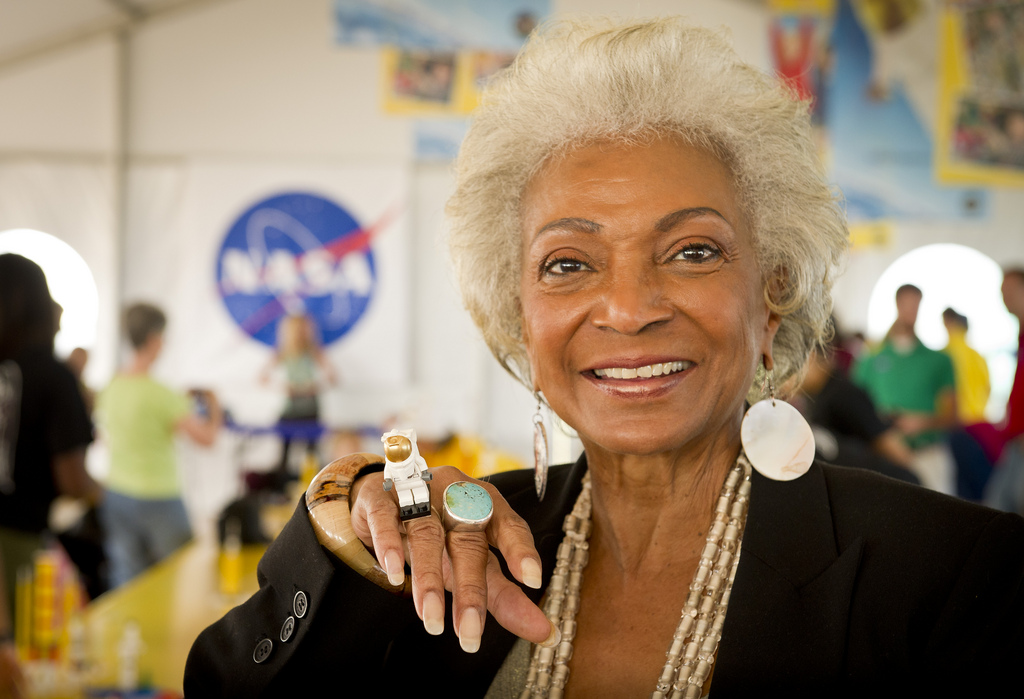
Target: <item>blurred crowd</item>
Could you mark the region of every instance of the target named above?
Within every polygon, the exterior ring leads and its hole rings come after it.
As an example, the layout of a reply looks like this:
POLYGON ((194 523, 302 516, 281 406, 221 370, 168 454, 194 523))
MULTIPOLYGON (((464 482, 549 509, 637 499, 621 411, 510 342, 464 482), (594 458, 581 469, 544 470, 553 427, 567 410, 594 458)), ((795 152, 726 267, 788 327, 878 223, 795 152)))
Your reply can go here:
MULTIPOLYGON (((832 463, 871 469, 941 492, 1024 515, 1024 361, 1018 337, 1017 368, 1003 419, 994 424, 985 420, 991 389, 987 362, 968 342, 969 319, 949 307, 942 313, 949 344, 939 352, 924 346, 915 330, 923 291, 909 283, 896 291, 897 317, 883 339, 871 346, 860 333, 846 334, 838 327, 830 345, 813 353, 795 401, 813 427, 819 459, 832 463)), ((1001 290, 1006 310, 1019 320, 1024 319, 1024 267, 1005 270, 1001 290)))
MULTIPOLYGON (((261 503, 289 496, 321 466, 320 443, 327 441, 334 456, 363 450, 358 431, 327 432, 320 415, 319 391, 339 380, 320 347, 320 331, 308 314, 289 314, 278 322, 277 348, 261 378, 266 383, 274 371, 283 375, 284 406, 275 426, 250 428, 233 423, 214 393, 202 387, 179 392, 155 379, 152 370, 163 352, 168 319, 160 307, 147 303, 132 303, 123 312, 122 333, 127 342, 127 359, 105 388, 94 393, 83 380, 89 352, 79 347, 62 360, 55 356, 54 339, 60 329, 62 309, 51 297, 45 274, 35 262, 16 254, 0 254, 0 698, 25 696, 24 677, 19 662, 17 629, 26 626, 16 610, 32 600, 19 600, 18 591, 42 558, 59 557, 69 568, 86 601, 127 582, 188 543, 193 534, 183 498, 176 443, 179 437, 201 446, 213 445, 225 426, 240 434, 267 433, 281 440, 281 459, 270 471, 242 472, 243 495, 223 508, 218 525, 222 541, 231 530, 245 543, 266 542, 258 519, 261 503), (86 451, 97 437, 97 429, 106 447, 107 473, 101 484, 86 469, 86 451), (304 442, 304 460, 300 471, 288 456, 295 441, 304 442), (63 508, 74 513, 69 522, 58 515, 63 508)), ((490 448, 476 438, 444 429, 422 435, 421 451, 433 464, 448 463, 475 477, 523 466, 515 457, 490 448)))
MULTIPOLYGON (((79 348, 63 362, 54 356, 54 338, 59 329, 61 309, 51 298, 42 269, 24 257, 0 254, 0 695, 18 695, 21 678, 12 637, 17 571, 30 567, 36 552, 57 546, 76 564, 89 597, 126 582, 188 541, 192 535, 181 493, 174 441, 180 435, 200 445, 212 445, 226 421, 217 397, 210 390, 175 391, 154 379, 151 371, 163 348, 167 318, 158 307, 140 302, 125 309, 123 330, 130 346, 128 360, 104 389, 94 394, 81 379, 89 354, 79 348), (109 473, 102 486, 86 471, 85 452, 94 439, 94 415, 109 450, 109 473), (85 516, 58 537, 51 527, 51 506, 60 495, 85 502, 85 516)), ((910 284, 896 291, 897 318, 883 339, 871 346, 862 335, 836 331, 830 346, 814 351, 793 401, 812 425, 819 459, 844 466, 866 468, 948 494, 1024 515, 1024 356, 1018 351, 1016 374, 1003 419, 996 425, 984 419, 991 388, 986 360, 968 344, 969 320, 950 307, 942 315, 950 339, 942 352, 927 348, 914 332, 923 292, 910 284)), ((285 406, 274 432, 283 442, 280 464, 274 471, 246 478, 249 494, 226 507, 219 526, 223 538, 226 518, 253 519, 252 493, 281 489, 297 477, 288 470, 288 450, 293 439, 306 441, 306 460, 316 462, 316 443, 322 432, 318 396, 321 380, 338 381, 319 346, 319 334, 311 319, 300 315, 281 320, 278 347, 263 377, 276 367, 284 370, 287 385, 285 406)), ((434 463, 451 463, 474 477, 521 466, 514 457, 487 449, 478 439, 454 434, 422 435, 421 450, 434 463)), ((1005 270, 1001 293, 1008 312, 1024 321, 1024 268, 1005 270)), ((357 439, 343 442, 348 451, 359 451, 357 439)), ((259 540, 258 524, 246 540, 259 540)))
POLYGON ((51 297, 44 272, 36 263, 16 254, 0 254, 0 573, 0 694, 20 695, 21 674, 15 661, 15 619, 22 628, 27 617, 13 612, 30 603, 33 632, 39 623, 38 600, 17 599, 40 557, 58 552, 74 564, 86 597, 123 583, 167 556, 192 537, 181 495, 175 459, 175 435, 182 434, 201 444, 212 444, 221 425, 221 411, 213 394, 203 393, 204 413, 197 413, 188 395, 180 394, 151 378, 150 370, 162 350, 166 317, 155 305, 135 304, 124 312, 125 332, 131 346, 130 358, 106 388, 97 395, 85 387, 82 376, 88 357, 86 350, 76 350, 63 362, 54 355, 54 338, 59 331, 62 309, 51 297), (109 476, 101 486, 86 469, 86 450, 94 440, 94 408, 109 447, 109 476), (59 497, 74 498, 84 505, 84 514, 59 537, 51 523, 52 505, 59 497))

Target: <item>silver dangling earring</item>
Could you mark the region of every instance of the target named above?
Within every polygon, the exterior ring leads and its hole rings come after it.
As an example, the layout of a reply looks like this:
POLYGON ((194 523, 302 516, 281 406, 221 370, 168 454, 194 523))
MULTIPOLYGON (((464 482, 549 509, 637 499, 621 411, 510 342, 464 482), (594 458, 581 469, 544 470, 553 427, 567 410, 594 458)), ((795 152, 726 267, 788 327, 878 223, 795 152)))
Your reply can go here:
POLYGON ((744 453, 751 464, 760 474, 773 480, 786 481, 795 479, 806 473, 813 461, 815 452, 814 437, 810 427, 798 410, 785 401, 776 400, 773 370, 765 370, 769 397, 754 404, 747 410, 741 425, 741 441, 744 453))
POLYGON ((534 393, 537 400, 537 407, 533 417, 534 434, 533 443, 534 453, 535 489, 539 500, 543 500, 546 490, 548 466, 548 444, 542 409, 542 404, 539 391, 534 393))

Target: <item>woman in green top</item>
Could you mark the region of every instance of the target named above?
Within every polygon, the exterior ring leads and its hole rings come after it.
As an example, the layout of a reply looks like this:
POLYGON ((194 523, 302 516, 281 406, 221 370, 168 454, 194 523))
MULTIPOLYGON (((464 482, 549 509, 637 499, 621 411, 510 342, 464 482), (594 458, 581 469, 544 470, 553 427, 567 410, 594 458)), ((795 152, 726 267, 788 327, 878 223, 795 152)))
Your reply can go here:
POLYGON ((126 332, 134 351, 130 362, 100 395, 97 408, 109 447, 110 463, 106 498, 100 511, 107 537, 106 546, 112 587, 124 583, 189 540, 191 531, 181 495, 176 464, 174 438, 179 432, 200 445, 208 446, 214 442, 222 422, 222 413, 214 394, 203 392, 208 409, 205 416, 192 411, 188 396, 174 391, 155 380, 149 373, 162 349, 166 317, 160 309, 148 304, 135 304, 127 309, 125 316, 126 332))

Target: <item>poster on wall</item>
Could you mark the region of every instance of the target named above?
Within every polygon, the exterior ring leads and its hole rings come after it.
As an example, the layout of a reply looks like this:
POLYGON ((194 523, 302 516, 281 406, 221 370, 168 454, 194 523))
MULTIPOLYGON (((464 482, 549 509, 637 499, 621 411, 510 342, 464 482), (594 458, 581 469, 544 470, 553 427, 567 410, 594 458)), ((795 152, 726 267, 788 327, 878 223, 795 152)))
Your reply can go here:
POLYGON ((138 167, 132 174, 133 201, 147 202, 132 213, 126 258, 133 261, 125 282, 125 298, 155 302, 166 309, 170 320, 161 371, 171 385, 215 388, 240 424, 269 424, 276 420, 283 401, 283 377, 277 369, 269 384, 260 380, 273 364, 280 324, 287 316, 304 315, 311 319, 326 357, 340 381, 322 395, 323 418, 328 424, 359 425, 387 414, 410 379, 409 246, 404 205, 408 198, 406 169, 392 166, 329 167, 203 163, 182 166, 138 167))
POLYGON ((384 112, 427 117, 450 116, 455 117, 466 116, 478 105, 482 89, 487 80, 498 71, 510 64, 515 57, 515 53, 497 53, 485 51, 467 51, 451 52, 396 48, 388 48, 384 50, 382 95, 384 112))
POLYGON ((334 13, 337 43, 367 45, 389 45, 403 48, 447 51, 463 49, 475 49, 498 52, 515 53, 538 22, 550 12, 550 0, 463 0, 459 3, 447 0, 334 0, 334 13))
POLYGON ((416 160, 423 163, 438 162, 447 162, 455 159, 468 129, 468 119, 417 119, 413 126, 414 136, 414 148, 416 160))
POLYGON ((342 206, 327 196, 309 191, 288 191, 264 197, 245 210, 232 224, 224 238, 217 256, 216 271, 219 295, 226 309, 239 328, 250 337, 272 348, 279 349, 283 320, 288 316, 302 316, 310 320, 315 344, 328 347, 346 337, 362 319, 375 295, 377 280, 373 240, 389 223, 390 214, 371 225, 362 225, 342 206))
POLYGON ((550 0, 464 0, 458 3, 447 0, 393 0, 383 3, 370 0, 334 0, 334 12, 337 42, 341 44, 383 46, 382 108, 385 113, 433 118, 466 116, 478 105, 481 86, 495 72, 510 64, 526 37, 550 11, 550 0))
POLYGON ((855 244, 862 239, 869 244, 888 241, 887 221, 977 220, 987 215, 987 194, 982 190, 943 186, 934 179, 932 122, 934 75, 934 30, 928 16, 931 6, 923 0, 776 0, 773 4, 773 51, 777 70, 799 94, 812 100, 819 144, 832 177, 842 190, 855 244))
POLYGON ((772 6, 773 12, 769 27, 771 58, 776 73, 798 98, 809 101, 815 140, 822 158, 828 161, 828 142, 824 124, 827 117, 828 108, 826 79, 830 76, 831 60, 829 37, 833 27, 835 0, 774 0, 772 6))
POLYGON ((936 167, 939 178, 945 182, 1024 187, 1024 1, 1000 2, 973 0, 956 0, 947 3, 941 16, 940 115, 936 167))

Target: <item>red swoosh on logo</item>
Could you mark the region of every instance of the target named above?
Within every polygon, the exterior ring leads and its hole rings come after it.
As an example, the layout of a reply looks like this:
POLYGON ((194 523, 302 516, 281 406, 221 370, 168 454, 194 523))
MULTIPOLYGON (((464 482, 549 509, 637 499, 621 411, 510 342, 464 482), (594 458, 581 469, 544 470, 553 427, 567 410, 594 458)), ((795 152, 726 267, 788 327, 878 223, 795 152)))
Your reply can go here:
MULTIPOLYGON (((369 249, 371 241, 392 223, 402 210, 402 205, 395 205, 385 212, 379 219, 369 226, 358 230, 353 233, 339 237, 320 248, 302 253, 297 259, 301 261, 302 257, 309 253, 319 249, 325 250, 337 261, 354 252, 361 252, 369 249)), ((252 335, 258 332, 267 325, 285 314, 285 309, 276 297, 250 315, 242 324, 242 329, 247 333, 252 335)))

